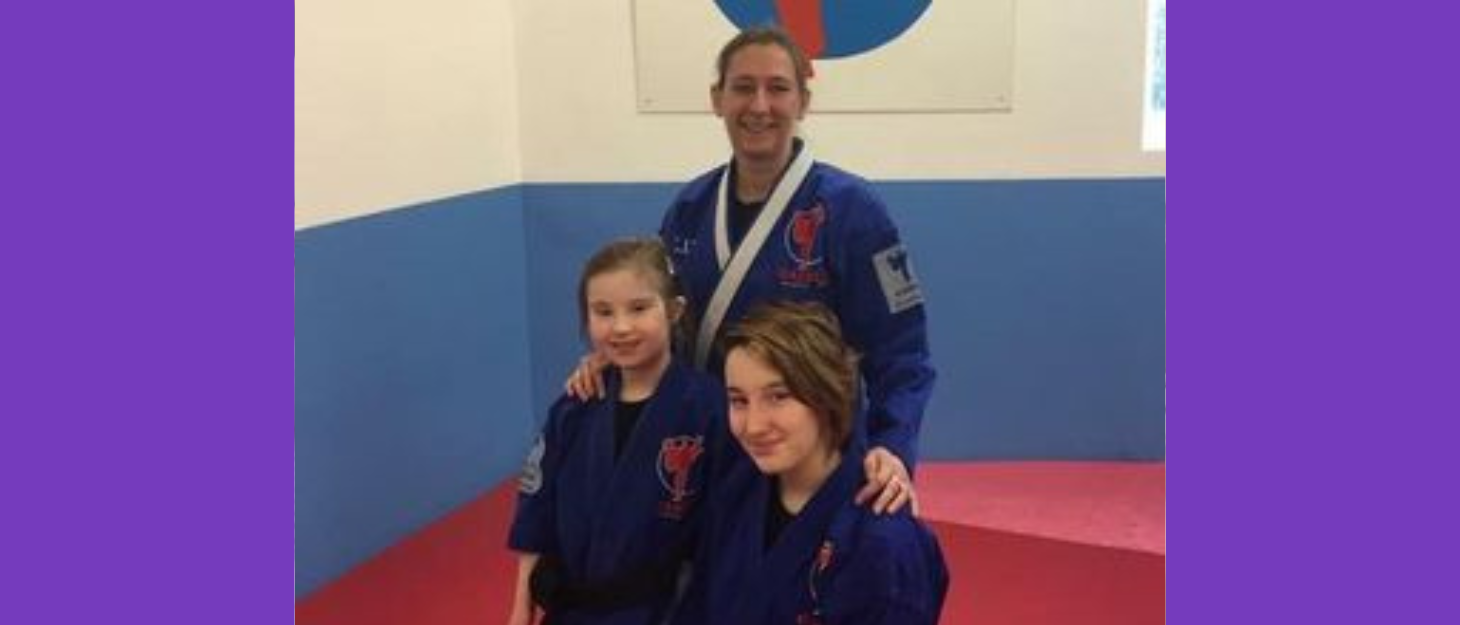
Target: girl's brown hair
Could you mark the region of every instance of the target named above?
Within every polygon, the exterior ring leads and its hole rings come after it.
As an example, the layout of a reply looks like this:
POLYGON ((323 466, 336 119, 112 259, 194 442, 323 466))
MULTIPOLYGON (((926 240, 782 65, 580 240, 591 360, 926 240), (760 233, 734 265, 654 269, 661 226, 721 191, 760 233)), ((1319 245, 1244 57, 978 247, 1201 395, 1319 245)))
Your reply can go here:
MULTIPOLYGON (((580 330, 586 337, 588 324, 587 284, 596 276, 616 270, 630 270, 650 279, 662 301, 671 320, 675 319, 676 308, 682 292, 674 274, 666 248, 658 238, 644 237, 633 237, 615 240, 604 246, 588 259, 582 271, 578 287, 578 301, 580 316, 580 330)), ((684 345, 683 339, 690 320, 686 310, 679 310, 678 322, 672 323, 672 344, 684 345)))

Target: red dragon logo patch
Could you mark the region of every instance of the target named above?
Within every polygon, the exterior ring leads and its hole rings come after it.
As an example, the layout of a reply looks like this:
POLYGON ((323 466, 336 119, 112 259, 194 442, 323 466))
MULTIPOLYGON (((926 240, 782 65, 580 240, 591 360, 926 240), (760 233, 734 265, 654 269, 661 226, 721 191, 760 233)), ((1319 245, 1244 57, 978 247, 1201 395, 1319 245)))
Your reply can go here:
POLYGON ((679 436, 663 439, 656 466, 660 482, 669 493, 669 498, 660 503, 660 515, 665 518, 678 520, 683 518, 688 511, 691 503, 690 497, 696 493, 690 487, 690 477, 695 464, 704 452, 702 436, 679 436))
POLYGON ((793 267, 782 267, 777 272, 777 277, 783 285, 795 287, 824 286, 827 281, 826 272, 819 267, 823 260, 816 249, 820 231, 827 218, 827 212, 824 206, 819 203, 810 208, 793 212, 785 231, 784 241, 786 252, 794 263, 793 267))

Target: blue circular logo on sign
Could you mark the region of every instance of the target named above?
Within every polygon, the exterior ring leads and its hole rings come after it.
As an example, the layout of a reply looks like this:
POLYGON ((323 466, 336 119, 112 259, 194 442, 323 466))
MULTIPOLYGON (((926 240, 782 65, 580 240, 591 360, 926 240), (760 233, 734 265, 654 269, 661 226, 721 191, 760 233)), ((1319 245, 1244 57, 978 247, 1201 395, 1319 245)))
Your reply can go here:
POLYGON ((857 55, 877 48, 899 37, 921 17, 932 0, 840 0, 828 2, 821 0, 716 0, 716 4, 723 14, 739 29, 775 23, 783 27, 811 58, 830 59, 857 55))

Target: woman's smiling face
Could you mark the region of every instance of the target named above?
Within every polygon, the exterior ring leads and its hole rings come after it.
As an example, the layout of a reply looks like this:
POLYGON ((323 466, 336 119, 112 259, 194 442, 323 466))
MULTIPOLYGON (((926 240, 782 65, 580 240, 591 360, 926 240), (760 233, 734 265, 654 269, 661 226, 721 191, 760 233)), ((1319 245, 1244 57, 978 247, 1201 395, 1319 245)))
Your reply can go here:
POLYGON ((807 109, 810 94, 799 85, 793 60, 787 51, 775 44, 750 44, 736 51, 731 58, 722 84, 712 88, 712 102, 715 113, 722 118, 736 157, 743 160, 764 160, 779 164, 789 161, 796 129, 807 109))

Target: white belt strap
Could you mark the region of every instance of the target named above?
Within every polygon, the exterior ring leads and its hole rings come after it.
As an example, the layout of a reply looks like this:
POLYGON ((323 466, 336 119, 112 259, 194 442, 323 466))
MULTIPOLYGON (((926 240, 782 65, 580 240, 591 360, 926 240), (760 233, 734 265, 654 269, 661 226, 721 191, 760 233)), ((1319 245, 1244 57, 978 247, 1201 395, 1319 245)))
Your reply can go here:
POLYGON ((804 145, 779 182, 762 210, 736 250, 731 253, 728 231, 728 184, 731 164, 727 165, 721 177, 717 197, 714 229, 717 259, 722 275, 702 318, 695 346, 695 364, 702 369, 706 367, 711 348, 729 305, 738 291, 747 271, 794 194, 810 171, 813 160, 808 147, 804 145))

